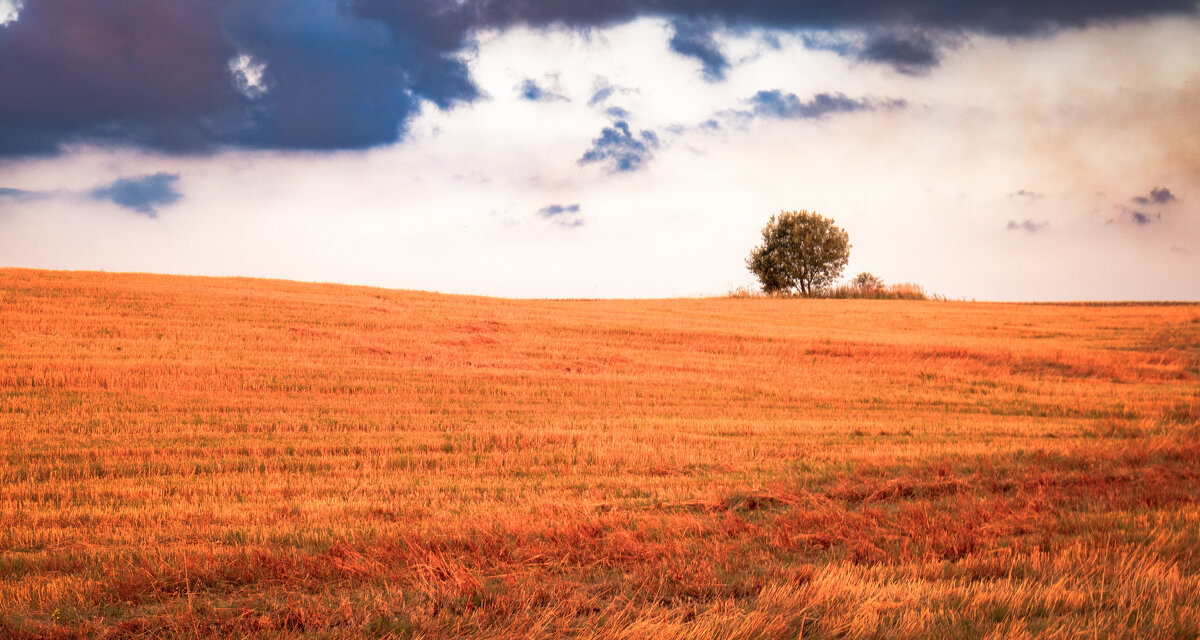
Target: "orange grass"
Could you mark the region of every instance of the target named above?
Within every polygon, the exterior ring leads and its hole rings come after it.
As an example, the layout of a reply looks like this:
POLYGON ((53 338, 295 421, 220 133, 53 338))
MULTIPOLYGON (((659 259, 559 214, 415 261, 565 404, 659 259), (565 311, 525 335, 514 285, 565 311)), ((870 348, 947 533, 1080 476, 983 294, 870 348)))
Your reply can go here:
POLYGON ((1033 637, 1196 638, 1200 630, 1200 305, 1029 305, 877 300, 693 299, 645 301, 516 301, 292 282, 5 269, 0 277, 0 635, 9 638, 435 638, 854 638, 1033 637))

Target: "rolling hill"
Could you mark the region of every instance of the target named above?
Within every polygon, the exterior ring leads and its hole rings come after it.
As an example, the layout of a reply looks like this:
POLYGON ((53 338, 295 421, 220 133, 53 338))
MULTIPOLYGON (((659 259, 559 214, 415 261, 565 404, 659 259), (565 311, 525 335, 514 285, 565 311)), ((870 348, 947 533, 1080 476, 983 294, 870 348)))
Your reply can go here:
POLYGON ((17 638, 124 637, 830 638, 1063 637, 1195 638, 1200 626, 1200 305, 1049 305, 904 301, 739 299, 597 300, 508 300, 286 281, 2 269, 0 284, 0 636, 17 638))

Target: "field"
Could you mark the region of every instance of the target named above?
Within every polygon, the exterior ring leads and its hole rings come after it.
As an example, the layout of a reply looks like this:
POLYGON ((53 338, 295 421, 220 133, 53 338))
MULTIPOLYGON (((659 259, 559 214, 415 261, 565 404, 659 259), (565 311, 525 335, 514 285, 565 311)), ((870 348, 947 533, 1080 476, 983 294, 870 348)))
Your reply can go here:
POLYGON ((4 269, 0 282, 0 638, 949 638, 1196 638, 1200 633, 1200 305, 1029 305, 883 300, 686 299, 646 301, 516 301, 294 282, 4 269))

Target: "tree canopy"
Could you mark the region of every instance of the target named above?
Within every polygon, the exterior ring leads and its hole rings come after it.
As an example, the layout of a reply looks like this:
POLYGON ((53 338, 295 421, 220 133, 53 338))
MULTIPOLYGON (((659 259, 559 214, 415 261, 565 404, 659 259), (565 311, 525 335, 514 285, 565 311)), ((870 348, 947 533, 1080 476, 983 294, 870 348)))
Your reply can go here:
POLYGON ((797 292, 805 296, 811 296, 824 290, 842 273, 848 261, 850 245, 847 232, 835 225, 833 220, 806 210, 779 213, 772 217, 762 231, 762 243, 754 249, 747 261, 747 266, 758 278, 766 293, 797 292))

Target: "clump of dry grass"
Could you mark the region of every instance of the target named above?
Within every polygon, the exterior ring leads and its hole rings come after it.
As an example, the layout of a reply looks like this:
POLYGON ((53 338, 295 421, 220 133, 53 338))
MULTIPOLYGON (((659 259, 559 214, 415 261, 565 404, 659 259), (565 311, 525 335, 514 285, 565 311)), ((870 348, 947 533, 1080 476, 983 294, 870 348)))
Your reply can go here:
POLYGON ((0 270, 0 637, 422 638, 1049 637, 1178 638, 1200 634, 1200 421, 1200 328, 1197 305, 1108 307, 812 300, 513 301, 271 281, 0 270))
POLYGON ((909 283, 880 284, 873 286, 858 286, 852 283, 839 285, 822 292, 821 297, 836 299, 842 299, 853 298, 857 299, 922 300, 927 300, 931 298, 920 285, 909 283))

